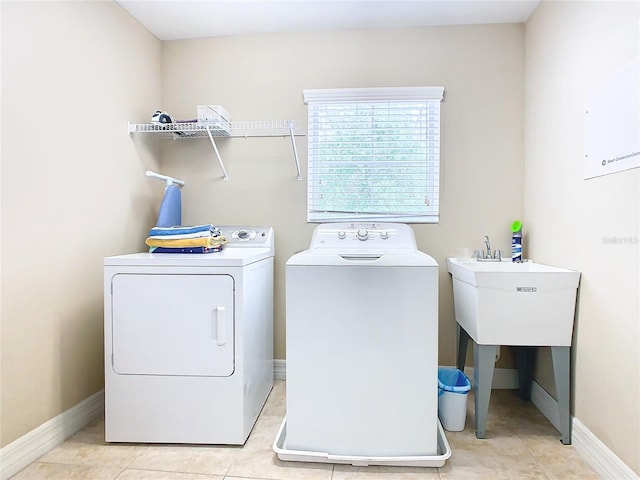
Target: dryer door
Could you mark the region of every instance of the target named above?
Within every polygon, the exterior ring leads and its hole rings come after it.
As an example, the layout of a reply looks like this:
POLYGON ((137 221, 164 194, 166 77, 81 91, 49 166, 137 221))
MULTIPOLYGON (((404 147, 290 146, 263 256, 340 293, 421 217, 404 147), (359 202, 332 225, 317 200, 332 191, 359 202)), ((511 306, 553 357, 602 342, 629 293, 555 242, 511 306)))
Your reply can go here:
POLYGON ((219 376, 230 376, 234 370, 234 278, 228 275, 132 274, 117 274, 112 279, 112 367, 117 374, 144 375, 219 376))

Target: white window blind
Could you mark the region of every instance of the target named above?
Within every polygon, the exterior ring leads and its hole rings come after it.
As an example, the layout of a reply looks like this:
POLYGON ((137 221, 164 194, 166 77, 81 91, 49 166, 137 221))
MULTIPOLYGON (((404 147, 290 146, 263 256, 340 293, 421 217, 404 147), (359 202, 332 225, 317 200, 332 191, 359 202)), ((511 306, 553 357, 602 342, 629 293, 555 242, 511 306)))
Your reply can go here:
POLYGON ((384 88, 303 90, 304 99, 308 106, 308 222, 343 221, 398 221, 416 223, 437 223, 439 219, 440 113, 440 105, 444 92, 443 87, 417 87, 413 88, 384 88))

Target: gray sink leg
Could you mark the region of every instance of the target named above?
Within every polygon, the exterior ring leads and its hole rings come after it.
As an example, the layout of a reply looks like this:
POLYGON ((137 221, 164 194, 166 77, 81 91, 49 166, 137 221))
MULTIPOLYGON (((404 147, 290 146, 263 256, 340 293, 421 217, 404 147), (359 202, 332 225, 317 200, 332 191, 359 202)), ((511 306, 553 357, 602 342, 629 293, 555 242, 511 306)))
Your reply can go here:
POLYGON ((557 394, 557 401, 560 425, 561 442, 566 445, 571 445, 571 439, 570 402, 570 347, 554 346, 551 349, 554 374, 555 383, 557 394))
POLYGON ((469 338, 470 338, 467 332, 457 323, 458 339, 458 343, 457 356, 456 367, 460 370, 464 371, 466 360, 466 356, 469 338))
POLYGON ((485 438, 485 429, 488 412, 491 390, 497 346, 495 345, 479 345, 473 341, 474 353, 474 395, 475 423, 476 437, 480 439, 485 438))

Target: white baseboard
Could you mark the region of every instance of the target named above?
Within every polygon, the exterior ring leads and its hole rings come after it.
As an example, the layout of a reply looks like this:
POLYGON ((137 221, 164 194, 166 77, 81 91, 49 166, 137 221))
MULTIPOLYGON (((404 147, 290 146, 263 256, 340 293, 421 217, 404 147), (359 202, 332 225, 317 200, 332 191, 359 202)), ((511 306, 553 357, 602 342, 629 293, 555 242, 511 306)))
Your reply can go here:
POLYGON ((640 478, 636 473, 621 460, 584 425, 584 424, 574 417, 572 425, 573 429, 572 437, 574 448, 584 457, 585 461, 605 479, 618 480, 639 480, 640 478))
POLYGON ((286 360, 280 359, 274 359, 273 363, 274 373, 274 379, 277 380, 286 380, 286 360))
POLYGON ((104 411, 104 389, 69 409, 19 438, 13 442, 0 449, 0 479, 6 480, 46 453, 72 435, 103 415, 104 411))
MULTIPOLYGON (((639 476, 618 457, 581 422, 576 418, 572 416, 572 444, 575 449, 585 460, 603 479, 620 480, 640 480, 639 476)), ((542 388, 535 380, 532 385, 531 401, 554 426, 559 430, 559 418, 557 401, 542 388)))

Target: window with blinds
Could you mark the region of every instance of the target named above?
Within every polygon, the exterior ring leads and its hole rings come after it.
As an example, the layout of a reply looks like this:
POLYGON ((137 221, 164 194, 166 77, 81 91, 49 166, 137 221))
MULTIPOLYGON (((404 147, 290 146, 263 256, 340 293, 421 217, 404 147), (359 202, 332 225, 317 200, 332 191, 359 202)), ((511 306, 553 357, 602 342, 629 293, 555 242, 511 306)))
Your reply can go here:
POLYGON ((441 87, 418 87, 414 88, 380 88, 356 89, 304 90, 304 99, 308 106, 308 222, 349 221, 397 221, 415 223, 437 223, 439 218, 440 112, 440 104, 445 90, 441 87))

